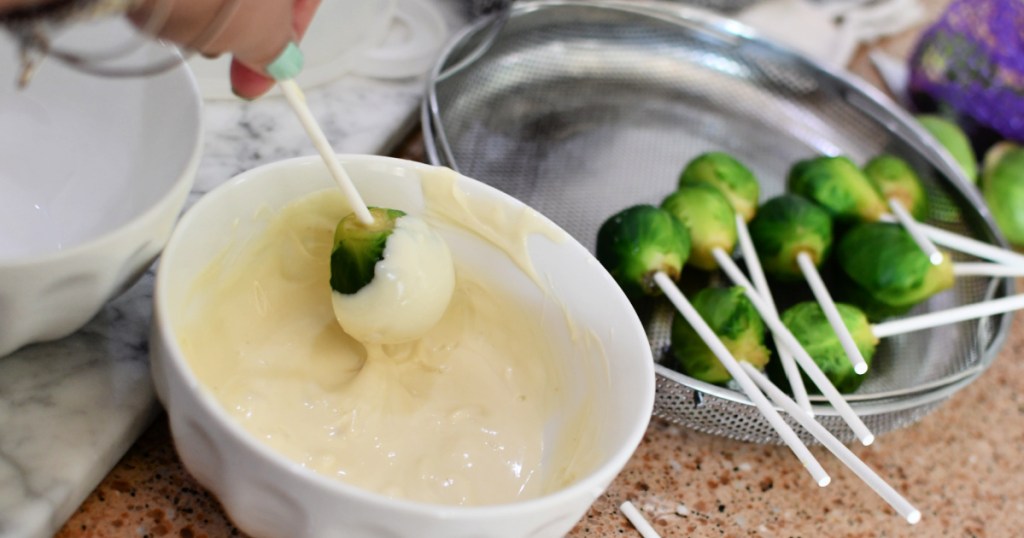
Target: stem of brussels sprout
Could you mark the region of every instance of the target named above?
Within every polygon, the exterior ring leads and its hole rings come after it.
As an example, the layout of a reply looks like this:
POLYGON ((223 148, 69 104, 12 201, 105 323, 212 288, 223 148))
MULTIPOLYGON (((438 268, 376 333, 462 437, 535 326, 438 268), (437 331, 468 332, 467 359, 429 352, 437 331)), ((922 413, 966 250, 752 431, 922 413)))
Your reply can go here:
POLYGON ((712 253, 722 269, 735 285, 744 288, 745 294, 761 315, 765 324, 771 331, 779 344, 788 348, 800 366, 848 425, 864 446, 870 445, 874 440, 874 435, 857 415, 827 377, 777 315, 773 315, 753 286, 728 255, 718 249, 712 253))
MULTIPOLYGON (((805 467, 819 486, 823 487, 830 483, 830 477, 788 424, 784 420, 754 383, 746 372, 671 279, 668 275, 658 271, 653 278, 665 295, 704 341, 726 369, 764 416, 805 467)), ((721 248, 714 251, 721 252, 721 248)))
POLYGON ((844 324, 833 299, 809 255, 805 252, 800 252, 797 256, 797 262, 805 278, 822 310, 836 334, 853 367, 855 373, 862 375, 868 371, 868 365, 845 324, 844 324))
MULTIPOLYGON (((770 308, 773 314, 779 315, 772 294, 752 240, 746 222, 742 216, 737 213, 736 217, 738 241, 742 255, 757 291, 765 300, 766 305, 770 308)), ((803 379, 792 355, 785 346, 777 346, 778 353, 780 362, 795 399, 802 410, 812 417, 814 416, 803 379)))

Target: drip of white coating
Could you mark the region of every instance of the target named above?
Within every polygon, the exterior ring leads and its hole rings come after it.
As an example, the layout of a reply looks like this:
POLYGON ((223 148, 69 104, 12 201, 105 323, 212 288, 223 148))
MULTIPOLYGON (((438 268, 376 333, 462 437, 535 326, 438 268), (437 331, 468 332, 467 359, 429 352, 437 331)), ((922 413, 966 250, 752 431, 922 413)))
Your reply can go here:
POLYGON ((394 230, 387 240, 382 258, 375 266, 372 281, 354 294, 331 293, 334 313, 342 327, 349 335, 364 343, 393 344, 415 340, 427 333, 441 318, 449 305, 455 286, 455 273, 450 251, 444 240, 423 220, 410 214, 396 219, 394 230))

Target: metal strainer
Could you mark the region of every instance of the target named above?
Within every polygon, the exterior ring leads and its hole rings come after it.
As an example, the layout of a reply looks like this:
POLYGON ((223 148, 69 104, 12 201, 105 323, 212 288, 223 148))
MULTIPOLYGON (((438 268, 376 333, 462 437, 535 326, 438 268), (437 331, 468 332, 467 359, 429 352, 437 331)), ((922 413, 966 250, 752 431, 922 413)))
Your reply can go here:
MULTIPOLYGON (((675 188, 678 173, 691 158, 710 149, 733 153, 760 177, 763 199, 783 192, 785 174, 793 162, 818 154, 845 154, 860 163, 884 151, 903 157, 919 172, 929 194, 930 224, 1004 246, 980 198, 952 162, 910 118, 871 87, 758 38, 751 29, 691 6, 620 1, 518 1, 510 11, 480 21, 453 41, 436 67, 422 110, 429 158, 496 187, 545 214, 592 250, 599 225, 611 214, 636 203, 658 203, 675 188)), ((1007 331, 1012 316, 997 316, 886 339, 880 347, 868 378, 849 401, 876 435, 914 423, 989 366, 1007 331)), ((776 434, 744 395, 734 389, 703 383, 658 365, 656 415, 705 432, 753 442, 777 442, 776 434)), ((919 306, 915 314, 1012 294, 1012 282, 1005 279, 960 279, 955 288, 919 306)), ((664 305, 641 312, 656 358, 668 349, 671 311, 664 305)), ((814 399, 821 422, 843 441, 854 437, 821 397, 814 399)), ((705 275, 686 273, 682 286, 696 288, 707 284, 705 275)), ((778 290, 781 303, 803 299, 806 290, 778 290)))

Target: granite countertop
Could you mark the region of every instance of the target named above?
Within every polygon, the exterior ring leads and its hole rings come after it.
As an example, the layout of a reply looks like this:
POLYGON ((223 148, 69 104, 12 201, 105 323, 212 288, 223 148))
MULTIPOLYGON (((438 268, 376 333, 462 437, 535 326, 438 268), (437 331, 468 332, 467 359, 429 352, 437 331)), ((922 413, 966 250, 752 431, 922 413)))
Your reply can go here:
MULTIPOLYGON (((631 461, 571 533, 571 537, 639 536, 617 509, 623 500, 631 500, 663 536, 867 537, 1017 537, 1024 522, 1024 361, 1014 360, 1024 354, 1024 327, 1018 322, 999 357, 989 371, 915 426, 882 435, 872 447, 853 447, 853 451, 923 511, 923 521, 910 527, 856 477, 819 446, 811 450, 834 480, 827 488, 818 488, 785 447, 743 443, 697 433, 655 419, 631 461)), ((59 538, 114 536, 148 536, 215 537, 232 536, 234 531, 215 500, 184 471, 175 455, 165 419, 159 418, 57 534, 59 538)))
MULTIPOLYGON (((742 443, 691 431, 654 419, 636 453, 607 491, 594 504, 569 536, 638 536, 617 508, 624 499, 632 501, 663 536, 1015 536, 1024 521, 1024 364, 1013 360, 1024 351, 1024 331, 1017 323, 992 369, 919 423, 881 436, 873 446, 851 448, 921 510, 924 520, 912 528, 822 447, 811 448, 834 479, 828 488, 817 488, 787 448, 742 443)), ((0 538, 42 536, 55 532, 58 537, 146 536, 217 537, 238 535, 215 500, 186 473, 175 454, 166 419, 152 395, 145 349, 152 281, 148 275, 79 333, 61 342, 30 347, 0 362, 0 538), (88 462, 74 456, 83 449, 91 454, 88 462), (60 397, 37 397, 46 389, 60 397)), ((410 131, 423 81, 380 82, 353 77, 307 93, 315 112, 324 119, 328 136, 340 152, 387 153, 411 159, 424 159, 421 137, 394 138, 410 131)), ((207 145, 191 201, 238 172, 285 157, 311 153, 301 130, 279 99, 246 104, 222 103, 206 107, 207 145)), ((883 49, 901 58, 908 53, 914 32, 879 42, 883 49)), ((878 81, 862 50, 850 67, 876 85, 878 81)), ((949 0, 925 0, 930 13, 936 14, 949 0)))

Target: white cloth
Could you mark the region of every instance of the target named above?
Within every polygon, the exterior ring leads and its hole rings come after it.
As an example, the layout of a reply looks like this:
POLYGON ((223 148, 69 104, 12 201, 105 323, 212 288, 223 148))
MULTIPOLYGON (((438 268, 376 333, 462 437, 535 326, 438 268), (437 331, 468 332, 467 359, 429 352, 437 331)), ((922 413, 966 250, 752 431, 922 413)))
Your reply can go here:
POLYGON ((789 46, 834 68, 842 68, 847 65, 858 46, 907 29, 922 20, 925 12, 918 0, 843 0, 824 3, 807 0, 770 0, 755 4, 737 14, 737 19, 753 27, 765 37, 789 46))

